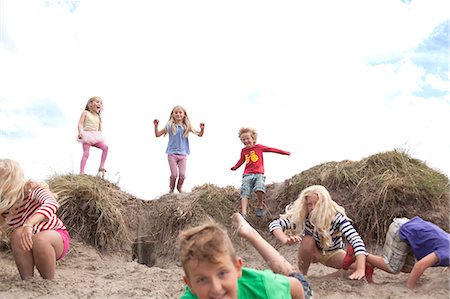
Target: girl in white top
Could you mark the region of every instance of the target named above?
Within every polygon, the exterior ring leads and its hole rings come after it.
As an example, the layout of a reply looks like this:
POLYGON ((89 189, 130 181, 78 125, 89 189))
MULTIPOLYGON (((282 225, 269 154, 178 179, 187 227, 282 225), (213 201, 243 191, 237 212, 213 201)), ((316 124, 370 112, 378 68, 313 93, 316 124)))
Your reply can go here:
POLYGON ((105 139, 102 133, 102 127, 101 114, 103 107, 102 99, 96 96, 89 99, 84 110, 81 115, 78 125, 78 141, 82 143, 83 153, 80 165, 80 174, 84 174, 85 165, 89 156, 90 145, 96 147, 102 150, 101 159, 99 169, 99 174, 103 178, 106 171, 104 166, 108 153, 108 146, 104 143, 105 139))

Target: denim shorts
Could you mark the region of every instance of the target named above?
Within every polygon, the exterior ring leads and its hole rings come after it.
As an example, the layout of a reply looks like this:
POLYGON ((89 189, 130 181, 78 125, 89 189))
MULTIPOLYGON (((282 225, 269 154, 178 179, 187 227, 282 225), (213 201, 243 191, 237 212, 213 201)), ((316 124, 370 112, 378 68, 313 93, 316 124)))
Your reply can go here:
POLYGON ((242 179, 242 183, 240 193, 240 197, 250 198, 252 193, 253 192, 260 191, 264 193, 265 193, 266 190, 265 185, 265 176, 262 174, 245 174, 242 179))
POLYGON ((303 276, 300 272, 294 272, 288 275, 291 277, 293 277, 300 281, 303 287, 305 299, 311 299, 313 298, 312 291, 310 284, 303 276))

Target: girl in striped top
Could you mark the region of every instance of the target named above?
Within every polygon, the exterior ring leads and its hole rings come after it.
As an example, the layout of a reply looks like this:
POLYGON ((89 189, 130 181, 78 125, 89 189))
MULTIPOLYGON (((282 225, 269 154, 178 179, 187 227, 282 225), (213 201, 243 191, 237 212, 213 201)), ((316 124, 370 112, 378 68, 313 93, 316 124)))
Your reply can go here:
POLYGON ((298 254, 299 260, 299 268, 302 274, 306 275, 311 263, 319 262, 324 265, 338 269, 350 267, 353 271, 348 278, 359 280, 365 276, 370 282, 373 270, 371 267, 366 270, 366 261, 367 251, 363 240, 353 226, 350 219, 346 216, 345 209, 333 201, 327 189, 320 185, 313 185, 303 190, 297 200, 286 208, 286 213, 281 215, 279 219, 272 221, 269 225, 270 232, 280 241, 284 244, 290 245, 298 243, 301 243, 298 254), (344 249, 343 235, 350 244, 347 255, 344 249), (293 232, 295 234, 286 234, 287 231, 293 232), (356 261, 354 265, 349 265, 356 261))
POLYGON ((4 238, 8 235, 10 239, 13 256, 22 279, 27 279, 33 277, 35 265, 43 279, 53 279, 56 271, 56 261, 64 257, 68 250, 70 241, 65 225, 55 214, 59 206, 54 194, 49 190, 48 185, 25 180, 23 171, 18 163, 9 159, 0 159, 0 236, 4 238))

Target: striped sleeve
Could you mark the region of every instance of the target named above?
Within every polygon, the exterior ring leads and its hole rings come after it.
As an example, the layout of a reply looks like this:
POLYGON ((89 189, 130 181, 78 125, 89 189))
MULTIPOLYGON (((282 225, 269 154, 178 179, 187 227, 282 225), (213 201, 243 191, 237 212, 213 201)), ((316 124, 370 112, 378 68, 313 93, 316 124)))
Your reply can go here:
POLYGON ((36 187, 32 192, 31 196, 35 201, 39 202, 40 206, 35 212, 43 215, 49 220, 51 220, 55 214, 59 206, 59 205, 55 197, 48 189, 40 187, 36 187))
POLYGON ((368 255, 367 254, 367 252, 364 241, 362 239, 359 234, 353 226, 351 222, 348 218, 343 215, 339 213, 336 218, 336 221, 338 228, 342 233, 346 239, 352 246, 353 247, 355 252, 355 256, 362 254, 368 255))
POLYGON ((269 225, 269 231, 271 234, 274 230, 281 229, 284 231, 288 229, 295 229, 295 224, 291 223, 288 219, 282 218, 278 218, 280 219, 273 220, 269 225))

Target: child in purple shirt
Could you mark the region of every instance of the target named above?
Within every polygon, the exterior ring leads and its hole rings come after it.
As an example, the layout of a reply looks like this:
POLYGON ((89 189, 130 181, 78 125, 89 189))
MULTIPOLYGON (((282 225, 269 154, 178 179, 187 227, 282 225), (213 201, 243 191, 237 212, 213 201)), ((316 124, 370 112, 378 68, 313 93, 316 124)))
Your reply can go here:
POLYGON ((424 220, 416 216, 411 219, 403 218, 395 218, 391 224, 388 230, 383 250, 383 257, 370 254, 367 257, 367 262, 373 266, 381 269, 389 273, 396 274, 400 272, 410 273, 407 282, 407 287, 411 289, 415 287, 417 281, 428 267, 449 266, 450 250, 450 234, 446 232, 438 226, 430 222, 424 220))
POLYGON ((202 138, 204 132, 204 123, 200 123, 200 131, 195 130, 190 121, 185 108, 176 105, 171 112, 169 120, 163 129, 158 129, 159 122, 158 118, 154 120, 154 132, 156 137, 168 134, 169 136, 169 140, 166 152, 168 156, 168 160, 171 176, 170 174, 169 192, 173 193, 176 185, 178 191, 181 193, 186 173, 186 165, 187 157, 190 153, 188 134, 191 132, 202 138))

